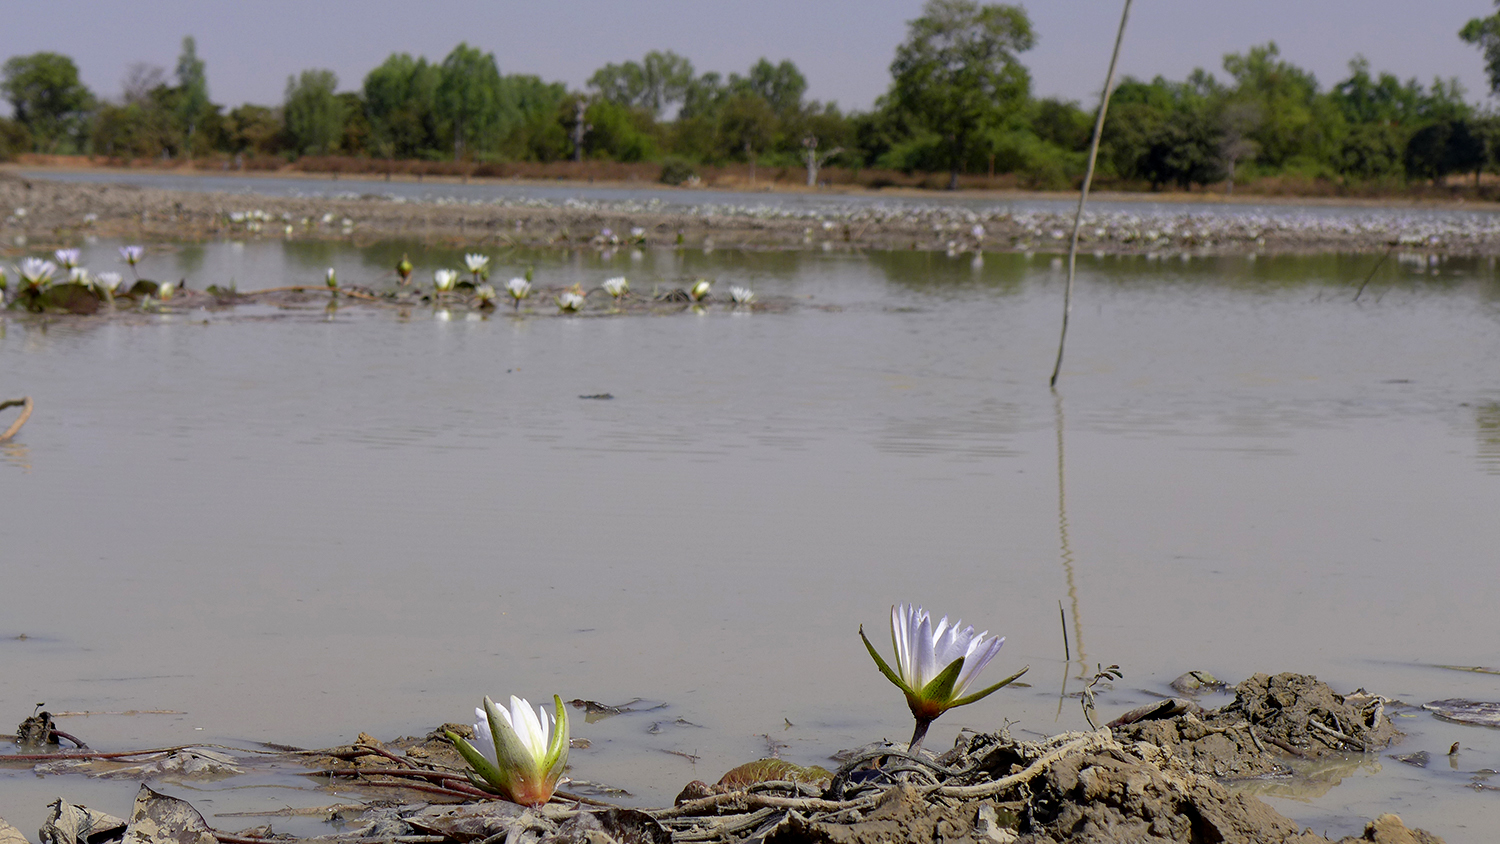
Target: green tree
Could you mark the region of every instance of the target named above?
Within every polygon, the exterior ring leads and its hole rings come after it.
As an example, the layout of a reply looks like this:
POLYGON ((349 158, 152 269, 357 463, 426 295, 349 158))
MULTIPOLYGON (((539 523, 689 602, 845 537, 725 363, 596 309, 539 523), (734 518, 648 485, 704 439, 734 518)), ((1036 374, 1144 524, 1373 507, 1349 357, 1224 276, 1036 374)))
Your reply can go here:
POLYGON ((3 66, 0 90, 13 106, 14 119, 28 130, 37 149, 55 153, 63 140, 71 137, 80 143, 87 126, 88 113, 93 107, 94 97, 79 80, 77 67, 71 58, 51 52, 39 52, 31 55, 11 57, 3 66))
POLYGON ((306 70, 297 77, 288 77, 283 108, 285 128, 291 149, 297 154, 326 155, 335 151, 342 135, 345 121, 344 106, 336 94, 337 76, 330 70, 306 70))
POLYGON ((283 124, 281 118, 272 109, 262 106, 246 104, 230 111, 225 121, 225 142, 232 152, 264 156, 273 155, 281 148, 283 137, 283 124))
POLYGON ((607 64, 592 75, 588 84, 605 100, 628 107, 645 109, 658 119, 669 106, 685 102, 694 81, 694 68, 689 60, 673 52, 650 51, 639 64, 630 60, 620 64, 607 64))
POLYGON ((182 40, 182 48, 176 67, 176 75, 179 91, 176 116, 184 128, 185 140, 182 148, 191 156, 194 145, 195 136, 207 113, 211 110, 206 77, 205 63, 197 57, 195 39, 190 35, 182 40))
POLYGON ((988 130, 993 129, 1024 105, 1029 93, 1029 75, 1016 56, 1032 47, 1035 41, 1029 19, 1021 6, 980 5, 972 0, 926 0, 921 17, 909 22, 907 39, 898 47, 891 69, 893 80, 889 103, 911 117, 913 124, 943 138, 952 188, 956 188, 958 174, 976 142, 988 130))
POLYGON ((750 69, 744 85, 752 92, 765 100, 777 114, 795 113, 802 109, 804 96, 807 88, 807 81, 795 64, 787 59, 774 66, 766 58, 761 58, 750 69))
POLYGON ((1400 130, 1393 125, 1376 122, 1357 123, 1344 138, 1334 163, 1335 171, 1348 178, 1358 180, 1373 180, 1398 176, 1403 169, 1403 151, 1405 144, 1400 130))
POLYGON ((1142 173, 1152 182, 1153 190, 1170 181, 1185 189, 1190 189, 1194 183, 1202 185, 1218 181, 1224 177, 1223 160, 1221 156, 1222 136, 1213 121, 1204 113, 1182 112, 1172 116, 1157 134, 1141 165, 1142 173))
POLYGON ((422 58, 413 59, 408 53, 393 54, 365 77, 363 88, 365 115, 370 127, 370 148, 376 154, 389 158, 413 158, 438 149, 440 145, 438 134, 437 93, 441 78, 441 70, 422 58))
POLYGON ((500 93, 500 76, 494 55, 461 43, 444 60, 440 67, 440 79, 436 93, 437 113, 451 138, 454 160, 463 159, 466 150, 478 150, 493 146, 501 110, 500 93))
POLYGON ((1329 161, 1344 130, 1343 118, 1331 101, 1319 95, 1318 83, 1312 74, 1281 59, 1278 46, 1272 41, 1266 45, 1253 47, 1244 54, 1232 53, 1224 57, 1224 68, 1234 80, 1234 86, 1225 94, 1229 102, 1248 106, 1260 115, 1259 125, 1247 132, 1245 137, 1258 147, 1258 161, 1273 167, 1283 167, 1297 157, 1307 161, 1329 161))
MULTIPOLYGON (((1490 83, 1492 96, 1500 96, 1500 11, 1487 17, 1470 19, 1460 31, 1459 36, 1464 42, 1479 48, 1484 56, 1487 76, 1490 83)), ((1496 0, 1495 6, 1500 9, 1500 0, 1496 0)))
POLYGON ((32 143, 31 136, 25 126, 14 120, 0 118, 0 161, 10 160, 18 154, 30 150, 32 143))

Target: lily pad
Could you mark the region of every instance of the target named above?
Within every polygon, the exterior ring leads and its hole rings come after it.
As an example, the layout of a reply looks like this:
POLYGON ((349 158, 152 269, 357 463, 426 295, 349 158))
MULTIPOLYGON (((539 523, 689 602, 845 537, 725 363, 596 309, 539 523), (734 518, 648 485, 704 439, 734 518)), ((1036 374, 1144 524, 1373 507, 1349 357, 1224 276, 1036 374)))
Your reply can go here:
POLYGON ((125 295, 132 297, 154 296, 158 294, 160 287, 159 282, 143 279, 135 282, 128 290, 125 295))
POLYGON ((1500 728, 1500 703, 1495 702, 1475 701, 1464 699, 1447 699, 1424 704, 1422 708, 1433 712, 1435 716, 1442 719, 1465 724, 1500 728))
POLYGON ((812 784, 831 781, 833 774, 820 766, 805 767, 780 759, 763 759, 743 764, 728 771, 720 780, 718 785, 732 789, 741 789, 757 783, 773 781, 786 781, 812 784))
POLYGON ((80 283, 70 282, 51 286, 24 300, 24 307, 33 312, 58 311, 76 314, 92 314, 98 311, 101 301, 97 293, 92 288, 80 283))

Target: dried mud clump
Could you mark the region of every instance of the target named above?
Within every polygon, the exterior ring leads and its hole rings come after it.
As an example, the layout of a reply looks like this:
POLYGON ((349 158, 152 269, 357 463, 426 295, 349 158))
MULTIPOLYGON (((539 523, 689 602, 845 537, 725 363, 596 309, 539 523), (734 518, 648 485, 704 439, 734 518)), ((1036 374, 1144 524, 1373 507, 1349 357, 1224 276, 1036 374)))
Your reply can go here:
POLYGON ((1285 775, 1290 772, 1285 763, 1289 758, 1317 758, 1335 753, 1359 752, 1383 749, 1402 735, 1385 715, 1385 699, 1360 692, 1340 696, 1326 684, 1309 675, 1285 673, 1275 675, 1257 674, 1235 686, 1236 699, 1218 710, 1205 711, 1186 702, 1176 708, 1161 707, 1170 716, 1117 725, 1115 734, 1123 740, 1147 742, 1171 752, 1198 774, 1228 779, 1285 775))

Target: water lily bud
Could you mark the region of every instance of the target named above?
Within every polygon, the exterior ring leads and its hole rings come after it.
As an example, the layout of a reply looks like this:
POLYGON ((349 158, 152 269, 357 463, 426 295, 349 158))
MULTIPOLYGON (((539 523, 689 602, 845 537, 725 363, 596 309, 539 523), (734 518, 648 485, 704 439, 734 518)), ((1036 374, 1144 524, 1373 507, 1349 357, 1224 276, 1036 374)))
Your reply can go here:
POLYGON ((629 288, 628 281, 624 276, 607 279, 601 283, 601 287, 614 298, 617 299, 628 292, 629 288))
POLYGON ((700 301, 708 296, 712 283, 706 279, 698 279, 689 290, 689 294, 694 301, 700 301))
POLYGON ((476 773, 475 784, 497 792, 513 802, 534 807, 543 805, 551 799, 566 766, 569 746, 569 730, 566 710, 560 696, 554 695, 554 714, 539 706, 534 710, 526 700, 512 696, 509 709, 498 706, 488 696, 484 700, 484 706, 475 710, 477 721, 473 727, 475 742, 470 742, 449 731, 446 736, 476 773))
POLYGON ((326 283, 327 287, 336 289, 338 286, 335 269, 331 267, 326 270, 326 283))

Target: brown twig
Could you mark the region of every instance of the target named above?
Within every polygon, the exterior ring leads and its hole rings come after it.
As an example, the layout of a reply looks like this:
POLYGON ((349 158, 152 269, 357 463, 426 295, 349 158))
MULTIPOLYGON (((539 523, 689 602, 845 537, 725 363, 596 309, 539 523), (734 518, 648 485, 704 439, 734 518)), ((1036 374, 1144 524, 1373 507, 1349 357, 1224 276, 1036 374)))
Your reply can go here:
POLYGON ((1112 735, 1107 727, 1068 743, 1046 754, 1019 773, 974 786, 947 786, 937 789, 936 793, 942 796, 963 799, 980 799, 998 794, 1016 785, 1026 782, 1043 772, 1048 766, 1070 754, 1113 743, 1112 735))
POLYGON ((8 442, 14 437, 29 418, 34 407, 33 399, 27 396, 19 399, 0 401, 0 410, 15 406, 22 406, 20 416, 0 435, 0 443, 8 442))
POLYGON ((206 747, 206 745, 182 745, 180 746, 124 752, 65 752, 41 754, 28 754, 0 755, 0 762, 18 761, 37 762, 79 759, 121 759, 138 756, 167 754, 198 747, 206 747))

